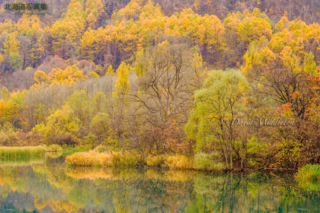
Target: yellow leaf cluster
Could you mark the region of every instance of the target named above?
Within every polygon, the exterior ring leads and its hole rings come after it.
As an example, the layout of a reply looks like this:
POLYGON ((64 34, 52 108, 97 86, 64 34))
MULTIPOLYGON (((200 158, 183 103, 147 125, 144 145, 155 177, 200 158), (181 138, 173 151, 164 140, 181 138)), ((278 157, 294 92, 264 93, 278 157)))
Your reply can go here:
POLYGON ((49 83, 58 84, 68 85, 72 85, 76 82, 87 78, 87 76, 83 75, 83 71, 78 69, 74 64, 73 66, 69 66, 64 70, 57 68, 53 69, 48 75, 48 77, 49 83))

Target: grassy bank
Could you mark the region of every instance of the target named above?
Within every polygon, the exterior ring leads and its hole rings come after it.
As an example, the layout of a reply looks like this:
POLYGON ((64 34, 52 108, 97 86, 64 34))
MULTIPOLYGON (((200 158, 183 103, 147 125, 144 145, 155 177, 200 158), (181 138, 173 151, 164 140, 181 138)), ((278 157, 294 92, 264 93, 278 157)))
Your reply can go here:
POLYGON ((107 149, 103 146, 98 146, 93 150, 86 152, 75 153, 66 157, 66 163, 71 166, 94 167, 136 167, 136 166, 152 168, 167 168, 181 170, 190 170, 219 171, 223 171, 227 169, 224 163, 221 162, 218 155, 201 153, 197 154, 192 158, 177 154, 173 155, 150 155, 144 158, 140 155, 138 153, 126 151, 114 152, 106 151, 107 149))
POLYGON ((140 159, 140 156, 130 154, 127 152, 106 152, 100 153, 96 150, 92 150, 88 152, 80 152, 67 156, 66 161, 68 165, 75 166, 86 166, 107 167, 117 166, 122 167, 135 167, 138 163, 140 159))
POLYGON ((27 146, 25 147, 0 147, 0 158, 8 159, 15 158, 38 157, 40 157, 44 156, 46 151, 44 147, 40 146, 27 146))
MULTIPOLYGON (((189 158, 185 156, 181 155, 165 155, 149 156, 143 159, 139 154, 135 154, 127 151, 113 152, 103 151, 102 153, 99 149, 95 149, 88 152, 75 153, 66 157, 66 163, 70 166, 95 167, 125 167, 130 168, 138 166, 149 167, 158 167, 165 168, 186 170, 190 169, 203 170, 207 169, 203 167, 199 167, 199 162, 197 162, 198 159, 189 158)), ((222 166, 215 170, 223 170, 226 168, 222 166)))
POLYGON ((82 148, 76 147, 66 147, 64 148, 63 149, 63 153, 71 154, 81 152, 86 152, 90 150, 82 148))

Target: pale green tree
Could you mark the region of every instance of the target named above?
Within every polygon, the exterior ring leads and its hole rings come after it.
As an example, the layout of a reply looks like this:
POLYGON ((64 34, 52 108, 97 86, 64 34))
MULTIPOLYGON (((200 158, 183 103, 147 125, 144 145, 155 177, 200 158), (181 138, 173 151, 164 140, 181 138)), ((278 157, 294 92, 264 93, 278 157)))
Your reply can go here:
POLYGON ((58 110, 47 118, 47 123, 45 127, 43 127, 43 128, 45 132, 45 136, 54 139, 52 138, 57 138, 58 136, 62 137, 67 135, 71 135, 74 132, 78 130, 80 122, 78 118, 75 116, 74 112, 70 106, 69 105, 65 105, 60 109, 58 110))
POLYGON ((19 53, 15 52, 11 53, 10 52, 9 58, 9 62, 11 66, 14 70, 20 69, 22 66, 23 61, 21 55, 19 53))
POLYGON ((236 138, 235 131, 235 127, 232 121, 242 114, 245 109, 243 104, 244 100, 244 93, 248 88, 247 82, 244 76, 237 70, 219 71, 213 71, 204 84, 203 89, 197 90, 194 95, 195 99, 195 107, 188 122, 185 127, 185 130, 189 139, 196 141, 195 148, 195 152, 199 152, 203 150, 207 150, 214 145, 214 147, 224 155, 226 163, 231 170, 233 167, 233 159, 232 159, 234 143, 236 138))
POLYGON ((316 67, 316 62, 314 60, 314 56, 312 52, 309 52, 309 54, 305 56, 304 61, 304 71, 307 73, 314 75, 316 75, 317 72, 316 67))
POLYGON ((82 125, 86 126, 89 124, 91 116, 91 99, 90 97, 85 90, 81 90, 81 91, 78 90, 68 97, 68 104, 72 109, 74 112, 75 116, 79 118, 82 124, 82 125))

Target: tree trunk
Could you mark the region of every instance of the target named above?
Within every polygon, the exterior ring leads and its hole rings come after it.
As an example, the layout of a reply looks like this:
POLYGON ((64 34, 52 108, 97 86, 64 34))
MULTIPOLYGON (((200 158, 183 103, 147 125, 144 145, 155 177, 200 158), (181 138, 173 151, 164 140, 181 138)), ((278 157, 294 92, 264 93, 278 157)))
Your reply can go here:
POLYGON ((232 150, 233 152, 232 145, 232 136, 230 133, 230 139, 229 143, 230 149, 230 159, 231 171, 233 168, 232 155, 232 150))

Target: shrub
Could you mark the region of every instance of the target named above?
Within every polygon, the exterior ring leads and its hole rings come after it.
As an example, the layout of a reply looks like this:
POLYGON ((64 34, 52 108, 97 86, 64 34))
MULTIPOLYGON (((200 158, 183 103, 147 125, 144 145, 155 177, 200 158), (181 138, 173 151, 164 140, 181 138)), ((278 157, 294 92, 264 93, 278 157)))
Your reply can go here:
POLYGON ((320 165, 318 164, 310 165, 312 164, 308 164, 298 170, 298 172, 296 176, 297 179, 303 181, 311 181, 315 182, 316 181, 320 182, 320 165))
POLYGON ((18 143, 19 139, 17 135, 18 133, 14 127, 13 127, 11 123, 7 122, 6 122, 2 125, 0 125, 0 144, 4 146, 11 146, 18 143))
POLYGON ((99 78, 99 76, 96 72, 92 71, 88 74, 89 79, 90 78, 99 78))
POLYGON ((123 152, 114 152, 112 153, 113 157, 112 162, 113 162, 113 166, 118 167, 135 167, 138 163, 140 159, 140 156, 135 154, 130 153, 127 151, 123 152))
POLYGON ((76 153, 68 156, 65 161, 66 161, 66 163, 72 166, 101 166, 103 167, 112 166, 112 155, 109 153, 98 153, 94 151, 89 151, 91 152, 86 152, 76 153))
POLYGON ((248 144, 247 142, 246 154, 246 158, 248 163, 248 167, 254 168, 258 168, 262 166, 263 166, 265 160, 264 155, 266 153, 268 146, 267 144, 260 141, 254 136, 249 140, 248 144))
POLYGON ((0 132, 0 144, 6 146, 11 146, 15 144, 18 144, 19 143, 19 139, 15 133, 13 134, 8 133, 0 132))
POLYGON ((33 67, 29 67, 31 66, 27 67, 26 67, 25 71, 29 71, 33 70, 33 67))
POLYGON ((167 156, 165 160, 165 165, 172 169, 189 169, 193 168, 193 162, 185 156, 181 155, 177 155, 173 156, 167 156))
MULTIPOLYGON (((106 113, 102 113, 100 112, 92 118, 90 126, 91 131, 96 135, 98 139, 104 139, 108 138, 110 129, 105 127, 111 126, 110 125, 110 119, 108 114, 106 113)), ((103 92, 101 95, 99 91, 95 96, 97 103, 98 101, 105 102, 106 97, 105 96, 103 92)), ((101 104, 102 105, 101 107, 105 106, 101 104)))
POLYGON ((77 153, 70 155, 66 158, 66 163, 72 166, 92 166, 97 167, 95 166, 107 167, 111 166, 118 167, 135 167, 138 163, 140 159, 140 155, 135 155, 131 153, 127 152, 121 152, 103 153, 99 153, 93 150, 88 152, 77 153))
POLYGON ((109 153, 101 153, 96 157, 100 158, 99 165, 101 165, 103 167, 109 167, 113 165, 113 156, 109 153))
POLYGON ((320 165, 318 164, 313 165, 309 164, 306 165, 298 170, 298 172, 296 176, 296 178, 299 182, 300 187, 304 188, 305 190, 312 191, 319 191, 320 189, 320 165))
POLYGON ((93 135, 91 132, 86 136, 85 135, 82 145, 84 145, 84 147, 88 149, 92 149, 94 146, 97 139, 97 137, 94 133, 93 135))
POLYGON ((9 142, 9 138, 8 135, 3 132, 0 132, 0 144, 6 144, 7 142, 8 140, 9 142))
POLYGON ((219 163, 220 158, 218 153, 216 152, 209 154, 205 154, 207 153, 199 152, 201 153, 197 153, 194 158, 194 164, 196 169, 213 170, 222 170, 226 169, 226 165, 224 163, 220 162, 219 163))
POLYGON ((107 147, 103 145, 100 145, 98 146, 93 150, 99 153, 101 153, 107 151, 107 147))
POLYGON ((72 134, 66 133, 60 133, 59 136, 51 136, 47 138, 47 141, 51 142, 49 143, 57 144, 63 146, 61 145, 74 146, 78 144, 78 143, 76 139, 72 134))
POLYGON ((62 147, 56 144, 53 144, 47 147, 46 148, 46 152, 62 152, 63 151, 62 147))
POLYGON ((155 156, 150 155, 146 158, 146 162, 148 166, 155 167, 159 167, 164 166, 164 163, 165 159, 163 155, 159 155, 155 156))
POLYGON ((69 145, 73 145, 77 144, 77 142, 73 135, 74 132, 78 131, 79 127, 80 121, 75 115, 73 109, 68 105, 63 105, 62 107, 49 116, 46 120, 47 120, 46 124, 42 123, 35 126, 32 130, 29 136, 34 137, 40 139, 45 139, 51 144, 57 144, 61 145, 65 144, 69 145))
POLYGON ((272 156, 276 161, 279 166, 286 168, 292 168, 296 166, 296 165, 300 163, 300 155, 301 157, 300 149, 302 146, 301 142, 288 139, 283 139, 281 143, 277 143, 268 151, 271 151, 272 156), (273 151, 277 151, 276 155, 273 151))

